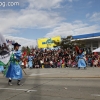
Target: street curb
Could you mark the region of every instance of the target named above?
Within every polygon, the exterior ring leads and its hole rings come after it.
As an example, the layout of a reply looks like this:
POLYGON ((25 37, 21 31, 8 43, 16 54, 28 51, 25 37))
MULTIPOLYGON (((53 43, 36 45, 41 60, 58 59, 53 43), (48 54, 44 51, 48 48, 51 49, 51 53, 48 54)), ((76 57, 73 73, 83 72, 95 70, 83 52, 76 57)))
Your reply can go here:
MULTIPOLYGON (((88 78, 86 79, 92 78, 97 79, 95 78, 100 78, 100 77, 93 77, 95 76, 91 77, 86 76, 88 77, 48 77, 36 76, 25 76, 22 78, 38 78, 36 79, 42 78, 40 79, 45 78, 60 78, 58 79, 63 78, 70 78, 74 79, 81 78, 81 79, 88 78)), ((7 77, 0 76, 0 79, 6 78, 7 77)))
MULTIPOLYGON (((40 78, 100 78, 100 77, 37 77, 40 78)), ((33 76, 34 77, 30 76, 32 77, 28 76, 28 78, 37 78, 33 76)))
POLYGON ((88 77, 84 76, 86 77, 47 77, 37 76, 39 77, 35 76, 26 76, 24 77, 31 78, 100 78, 100 77, 93 77, 95 76, 90 77, 86 76, 88 77))

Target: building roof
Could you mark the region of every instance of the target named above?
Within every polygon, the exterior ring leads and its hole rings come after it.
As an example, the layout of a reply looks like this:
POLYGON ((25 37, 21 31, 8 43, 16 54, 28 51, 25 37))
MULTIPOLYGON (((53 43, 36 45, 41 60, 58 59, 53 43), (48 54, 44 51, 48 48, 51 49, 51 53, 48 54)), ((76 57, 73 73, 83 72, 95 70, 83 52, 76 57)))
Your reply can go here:
POLYGON ((87 38, 91 38, 100 37, 100 32, 96 33, 86 34, 73 36, 72 35, 73 39, 80 39, 87 38))

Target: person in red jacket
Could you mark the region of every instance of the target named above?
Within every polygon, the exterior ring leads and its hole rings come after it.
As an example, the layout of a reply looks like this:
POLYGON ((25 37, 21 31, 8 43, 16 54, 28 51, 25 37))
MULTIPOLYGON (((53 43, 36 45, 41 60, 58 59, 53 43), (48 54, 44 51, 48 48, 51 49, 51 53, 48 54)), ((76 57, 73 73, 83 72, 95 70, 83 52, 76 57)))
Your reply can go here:
POLYGON ((25 69, 27 65, 27 54, 25 50, 23 54, 22 54, 24 67, 25 69))

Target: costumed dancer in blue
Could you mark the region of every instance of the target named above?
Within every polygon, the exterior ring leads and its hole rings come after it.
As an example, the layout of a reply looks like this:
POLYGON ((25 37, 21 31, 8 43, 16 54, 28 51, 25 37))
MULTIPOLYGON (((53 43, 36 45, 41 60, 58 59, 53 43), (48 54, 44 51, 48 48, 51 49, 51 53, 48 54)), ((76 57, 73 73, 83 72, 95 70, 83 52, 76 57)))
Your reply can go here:
POLYGON ((86 63, 84 57, 85 59, 85 55, 83 51, 81 50, 79 50, 78 61, 78 69, 82 68, 86 69, 86 63))
POLYGON ((21 83, 20 82, 23 76, 22 73, 22 69, 19 63, 21 59, 21 51, 19 51, 19 48, 21 45, 17 43, 13 44, 14 46, 14 52, 13 50, 12 55, 10 59, 10 64, 8 68, 8 70, 6 74, 6 78, 9 78, 8 85, 12 85, 12 79, 18 80, 17 83, 17 85, 21 85, 21 83))
POLYGON ((28 57, 28 65, 30 69, 33 67, 33 56, 31 56, 31 52, 28 57))

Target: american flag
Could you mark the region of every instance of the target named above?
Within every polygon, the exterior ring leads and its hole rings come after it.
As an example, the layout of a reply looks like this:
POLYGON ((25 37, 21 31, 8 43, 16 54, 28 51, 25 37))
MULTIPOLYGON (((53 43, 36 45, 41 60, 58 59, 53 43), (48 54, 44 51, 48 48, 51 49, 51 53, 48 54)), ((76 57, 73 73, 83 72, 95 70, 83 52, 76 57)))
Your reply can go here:
POLYGON ((10 45, 14 44, 15 42, 16 41, 6 39, 6 42, 10 45))

